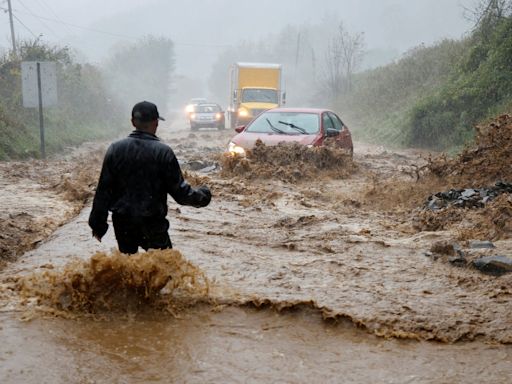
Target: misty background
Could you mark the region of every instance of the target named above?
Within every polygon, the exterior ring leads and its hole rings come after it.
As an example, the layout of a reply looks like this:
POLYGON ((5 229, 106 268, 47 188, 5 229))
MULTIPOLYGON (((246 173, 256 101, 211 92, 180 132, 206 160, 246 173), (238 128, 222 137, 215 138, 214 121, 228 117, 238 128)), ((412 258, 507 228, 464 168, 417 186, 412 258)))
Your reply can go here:
POLYGON ((236 62, 279 63, 283 69, 283 89, 286 93, 287 106, 329 108, 341 115, 356 140, 398 147, 427 148, 457 152, 474 138, 475 125, 512 110, 512 48, 512 0, 289 0, 273 1, 269 0, 125 1, 74 0, 12 0, 17 52, 12 52, 6 0, 0 1, 0 84, 0 134, 5 138, 0 143, 0 159, 37 156, 38 116, 34 109, 23 108, 20 69, 22 61, 55 61, 57 69, 58 106, 44 110, 51 152, 87 141, 113 137, 130 129, 128 119, 131 106, 141 100, 154 101, 167 119, 166 129, 185 129, 189 127, 184 108, 191 98, 204 97, 226 109, 229 105, 229 68, 236 62))
MULTIPOLYGON (((172 94, 171 103, 182 104, 190 97, 205 96, 218 99, 219 103, 226 105, 226 94, 219 91, 221 85, 212 85, 212 71, 218 62, 220 57, 230 50, 229 59, 236 61, 252 60, 267 61, 251 57, 241 48, 241 44, 269 43, 287 28, 295 28, 287 42, 289 55, 300 56, 300 60, 311 60, 313 54, 319 67, 324 59, 321 45, 326 45, 330 33, 336 29, 341 20, 348 32, 364 34, 365 52, 360 69, 373 68, 399 58, 412 47, 422 44, 431 44, 444 38, 461 38, 473 25, 465 16, 465 7, 471 7, 473 0, 281 0, 238 1, 234 0, 163 1, 112 0, 107 2, 96 0, 11 0, 15 16, 16 39, 30 39, 39 38, 47 42, 70 47, 78 61, 96 63, 102 66, 121 47, 136 43, 139 39, 149 35, 168 38, 173 42, 175 74, 173 84, 168 86, 172 94), (309 29, 316 38, 309 38, 299 28, 309 29), (315 52, 306 51, 307 44, 317 48, 315 52)), ((0 49, 7 50, 11 44, 8 15, 4 12, 0 26, 0 49)), ((290 102, 306 102, 289 89, 287 85, 290 102)), ((284 76, 290 84, 291 69, 284 65, 284 76)), ((6 0, 0 0, 2 10, 7 7, 6 0)), ((288 58, 272 57, 283 62, 288 58)))

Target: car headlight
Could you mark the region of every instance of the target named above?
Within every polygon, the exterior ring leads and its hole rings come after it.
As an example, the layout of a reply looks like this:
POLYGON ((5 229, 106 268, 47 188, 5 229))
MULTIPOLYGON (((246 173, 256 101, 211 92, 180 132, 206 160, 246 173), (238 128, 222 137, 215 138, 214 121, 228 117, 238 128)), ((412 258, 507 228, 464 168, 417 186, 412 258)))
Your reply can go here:
POLYGON ((221 113, 216 113, 215 118, 218 120, 220 120, 222 116, 221 113))
POLYGON ((230 142, 228 146, 228 152, 233 155, 245 155, 245 149, 239 146, 232 142, 230 142))
POLYGON ((249 116, 249 111, 247 109, 241 108, 238 111, 238 116, 241 117, 245 117, 249 116))
POLYGON ((195 113, 191 113, 190 115, 190 119, 193 120, 197 119, 196 118, 196 114, 195 113))
POLYGON ((194 110, 194 105, 190 104, 186 106, 185 111, 187 113, 192 113, 194 110))

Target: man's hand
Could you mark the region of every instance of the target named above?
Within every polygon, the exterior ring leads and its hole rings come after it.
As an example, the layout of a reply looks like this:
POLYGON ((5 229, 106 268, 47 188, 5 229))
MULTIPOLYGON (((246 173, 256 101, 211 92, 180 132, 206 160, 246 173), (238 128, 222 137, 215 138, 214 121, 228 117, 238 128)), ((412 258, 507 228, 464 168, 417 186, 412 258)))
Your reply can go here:
POLYGON ((102 225, 95 226, 92 231, 92 236, 100 242, 101 242, 102 237, 105 235, 108 229, 108 225, 107 223, 103 223, 102 225))
POLYGON ((93 231, 92 234, 94 238, 100 242, 101 242, 102 237, 98 235, 98 234, 93 231))
POLYGON ((202 193, 204 197, 202 201, 201 202, 201 206, 204 207, 205 207, 210 203, 212 196, 210 189, 206 186, 200 186, 198 189, 198 191, 202 193))

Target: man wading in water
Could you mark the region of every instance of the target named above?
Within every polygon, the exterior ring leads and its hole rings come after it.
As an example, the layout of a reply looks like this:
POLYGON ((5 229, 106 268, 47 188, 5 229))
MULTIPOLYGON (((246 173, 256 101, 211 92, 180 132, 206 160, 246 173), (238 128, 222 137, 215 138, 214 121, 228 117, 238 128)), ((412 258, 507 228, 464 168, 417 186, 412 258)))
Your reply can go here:
POLYGON ((166 218, 167 212, 167 193, 171 195, 178 204, 204 208, 210 203, 211 193, 208 187, 204 186, 194 189, 184 179, 178 162, 171 148, 161 142, 155 134, 158 126, 158 120, 165 120, 160 117, 156 105, 146 101, 134 105, 132 112, 132 124, 136 129, 126 138, 111 144, 105 156, 89 219, 89 225, 95 238, 100 241, 107 231, 108 211, 112 211, 112 219, 119 250, 123 253, 132 254, 137 252, 139 246, 146 250, 173 248, 168 234, 169 224, 166 218))

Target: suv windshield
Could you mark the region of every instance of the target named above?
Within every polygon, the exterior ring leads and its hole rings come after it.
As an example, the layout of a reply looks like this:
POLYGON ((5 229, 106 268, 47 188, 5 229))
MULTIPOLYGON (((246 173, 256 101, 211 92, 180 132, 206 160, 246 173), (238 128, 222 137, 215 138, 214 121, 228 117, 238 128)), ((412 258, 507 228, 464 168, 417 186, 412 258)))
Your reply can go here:
POLYGON ((242 95, 242 103, 253 102, 257 102, 270 103, 277 104, 278 102, 277 91, 272 89, 244 89, 242 95))
POLYGON ((256 118, 247 129, 246 132, 265 133, 276 133, 276 127, 285 134, 295 135, 300 134, 316 134, 319 130, 319 116, 314 113, 292 112, 275 112, 269 111, 263 113, 256 118))

